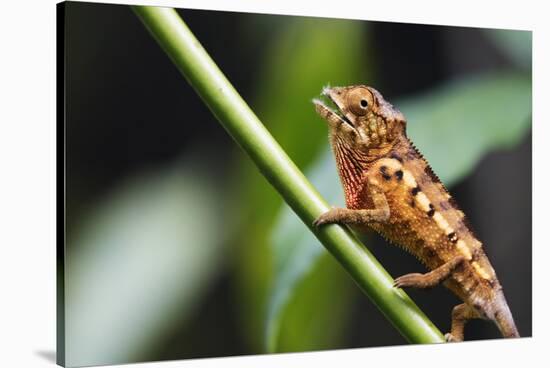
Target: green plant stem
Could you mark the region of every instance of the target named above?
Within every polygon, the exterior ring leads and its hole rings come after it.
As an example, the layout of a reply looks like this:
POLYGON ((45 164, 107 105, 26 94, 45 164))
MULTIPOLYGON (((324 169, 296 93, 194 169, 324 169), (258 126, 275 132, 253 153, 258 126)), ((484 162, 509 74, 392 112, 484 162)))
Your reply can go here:
POLYGON ((331 225, 318 229, 311 226, 313 220, 330 208, 277 143, 250 108, 233 87, 199 43, 173 8, 136 6, 132 8, 160 45, 231 136, 250 157, 267 179, 326 248, 342 265, 361 288, 407 340, 414 343, 439 343, 444 341, 442 334, 405 293, 401 290, 393 287, 393 280, 375 258, 356 238, 348 229, 337 225, 331 225))

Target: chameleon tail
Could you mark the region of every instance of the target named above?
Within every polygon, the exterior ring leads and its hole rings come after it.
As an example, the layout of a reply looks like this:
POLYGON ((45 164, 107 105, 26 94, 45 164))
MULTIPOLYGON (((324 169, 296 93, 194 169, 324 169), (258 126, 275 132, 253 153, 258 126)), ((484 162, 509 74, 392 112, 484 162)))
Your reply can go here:
POLYGON ((519 333, 515 325, 511 312, 501 289, 496 296, 494 303, 494 320, 500 331, 503 337, 520 337, 519 333))

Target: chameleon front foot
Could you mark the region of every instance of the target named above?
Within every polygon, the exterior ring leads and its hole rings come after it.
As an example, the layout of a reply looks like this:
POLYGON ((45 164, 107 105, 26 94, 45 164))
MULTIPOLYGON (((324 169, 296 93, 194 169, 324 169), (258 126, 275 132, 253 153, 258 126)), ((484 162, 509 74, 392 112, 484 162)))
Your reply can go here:
POLYGON ((338 223, 342 217, 341 210, 344 210, 340 208, 332 208, 332 209, 322 214, 313 222, 313 226, 318 227, 328 224, 338 223))
POLYGON ((344 208, 333 208, 319 216, 313 223, 314 226, 319 226, 336 223, 348 225, 364 225, 373 222, 384 222, 388 220, 389 216, 389 208, 385 199, 383 198, 379 200, 380 204, 380 208, 356 210, 344 208))

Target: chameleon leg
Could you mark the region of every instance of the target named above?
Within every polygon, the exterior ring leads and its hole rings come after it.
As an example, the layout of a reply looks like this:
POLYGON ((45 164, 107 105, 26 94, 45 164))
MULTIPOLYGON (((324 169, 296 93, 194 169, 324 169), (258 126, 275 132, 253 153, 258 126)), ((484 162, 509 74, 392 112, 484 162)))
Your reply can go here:
POLYGON ((384 194, 378 189, 372 186, 369 191, 375 207, 374 209, 361 209, 355 210, 344 208, 333 208, 319 216, 313 223, 314 226, 319 226, 327 224, 337 223, 351 225, 364 225, 373 222, 383 222, 388 220, 390 216, 390 211, 388 203, 384 194))
POLYGON ((454 307, 452 313, 452 317, 451 332, 444 335, 447 342, 458 342, 464 340, 464 327, 467 321, 471 319, 480 318, 479 314, 472 309, 467 304, 463 303, 454 307))
POLYGON ((425 274, 417 273, 412 273, 404 275, 395 279, 394 286, 400 288, 405 287, 428 288, 434 287, 449 277, 454 270, 466 259, 462 256, 457 256, 439 267, 425 274))

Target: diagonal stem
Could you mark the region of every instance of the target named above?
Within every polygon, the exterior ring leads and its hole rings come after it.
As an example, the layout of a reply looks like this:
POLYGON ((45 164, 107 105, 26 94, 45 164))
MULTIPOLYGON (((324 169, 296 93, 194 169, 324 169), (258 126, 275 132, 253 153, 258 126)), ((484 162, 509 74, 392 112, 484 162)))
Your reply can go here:
POLYGON ((336 225, 327 226, 320 229, 312 227, 313 220, 330 208, 327 204, 277 143, 250 108, 219 69, 174 9, 157 7, 136 6, 132 8, 160 45, 231 136, 250 157, 262 173, 295 212, 333 256, 337 259, 366 294, 407 340, 413 343, 437 343, 445 341, 442 334, 405 293, 401 290, 393 287, 393 279, 368 250, 346 228, 336 225))

